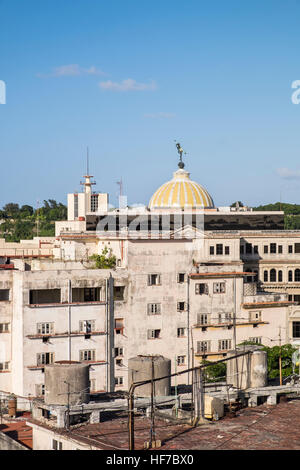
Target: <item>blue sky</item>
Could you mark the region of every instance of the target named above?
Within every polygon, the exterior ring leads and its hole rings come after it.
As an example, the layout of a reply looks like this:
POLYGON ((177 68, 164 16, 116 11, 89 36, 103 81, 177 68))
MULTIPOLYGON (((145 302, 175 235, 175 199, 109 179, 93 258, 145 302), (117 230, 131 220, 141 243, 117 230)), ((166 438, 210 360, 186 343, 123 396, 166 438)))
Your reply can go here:
POLYGON ((0 141, 1 173, 0 208, 9 201, 36 206, 38 200, 51 198, 66 203, 66 193, 80 190, 80 180, 85 171, 87 145, 90 153, 90 169, 97 182, 96 190, 109 192, 111 203, 117 203, 117 181, 122 177, 129 203, 147 203, 158 186, 170 179, 177 166, 177 155, 174 140, 178 140, 186 152, 186 169, 191 172, 191 178, 205 186, 219 206, 240 200, 249 205, 279 201, 281 192, 283 202, 300 203, 300 106, 292 103, 292 81, 300 80, 299 41, 300 0, 233 1, 163 0, 0 0, 0 79, 6 83, 6 104, 0 104, 0 141))

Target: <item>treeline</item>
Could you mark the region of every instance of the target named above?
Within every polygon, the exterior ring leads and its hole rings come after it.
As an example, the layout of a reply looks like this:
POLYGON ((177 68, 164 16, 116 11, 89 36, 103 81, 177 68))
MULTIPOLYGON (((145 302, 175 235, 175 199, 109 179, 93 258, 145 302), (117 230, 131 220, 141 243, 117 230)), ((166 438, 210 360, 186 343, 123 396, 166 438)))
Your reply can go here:
POLYGON ((20 208, 19 204, 13 203, 6 204, 0 211, 0 238, 5 238, 5 241, 18 242, 22 239, 31 239, 35 236, 55 236, 55 220, 67 220, 67 208, 64 204, 55 202, 57 201, 50 199, 43 201, 43 206, 36 209, 29 205, 22 205, 20 208))
POLYGON ((289 230, 300 229, 300 205, 294 204, 275 202, 277 203, 271 204, 263 205, 255 207, 253 210, 262 211, 284 211, 285 216, 284 219, 284 229, 289 230))

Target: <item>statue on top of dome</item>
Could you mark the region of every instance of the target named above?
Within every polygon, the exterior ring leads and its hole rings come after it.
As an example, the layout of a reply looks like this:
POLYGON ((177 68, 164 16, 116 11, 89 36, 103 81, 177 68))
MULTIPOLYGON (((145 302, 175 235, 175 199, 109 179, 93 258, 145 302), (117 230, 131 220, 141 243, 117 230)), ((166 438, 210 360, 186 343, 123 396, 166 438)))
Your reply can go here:
MULTIPOLYGON (((180 156, 180 160, 178 164, 179 168, 182 169, 183 169, 185 165, 184 164, 182 160, 183 149, 182 148, 180 144, 181 143, 179 143, 175 141, 176 143, 177 150, 180 156)), ((186 152, 183 153, 186 155, 186 152)))

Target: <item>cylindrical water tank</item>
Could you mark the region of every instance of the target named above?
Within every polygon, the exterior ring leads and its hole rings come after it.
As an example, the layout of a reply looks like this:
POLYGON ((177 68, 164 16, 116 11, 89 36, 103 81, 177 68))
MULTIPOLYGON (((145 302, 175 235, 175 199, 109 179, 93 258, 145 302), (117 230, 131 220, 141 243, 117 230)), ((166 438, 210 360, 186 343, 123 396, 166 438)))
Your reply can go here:
POLYGON ((263 387, 267 386, 268 378, 267 355, 267 351, 258 350, 251 353, 251 380, 250 387, 253 388, 263 387))
POLYGON ((268 377, 267 362, 267 353, 255 346, 247 345, 242 348, 237 348, 237 351, 230 351, 227 355, 227 357, 235 356, 243 351, 249 351, 249 354, 227 361, 227 383, 233 385, 233 387, 241 389, 264 387, 267 386, 268 377))
MULTIPOLYGON (((154 378, 164 377, 171 374, 171 360, 159 355, 149 356, 141 355, 130 359, 129 358, 128 365, 129 370, 128 373, 128 386, 130 387, 132 383, 147 380, 151 380, 152 376, 152 364, 153 362, 154 378)), ((171 381, 170 376, 161 380, 154 382, 154 396, 169 396, 171 392, 171 381)), ((151 396, 151 383, 136 387, 134 394, 139 397, 147 397, 151 396)))
POLYGON ((73 361, 63 361, 45 366, 45 404, 47 404, 72 405, 80 404, 89 402, 89 365, 73 361))
POLYGON ((16 417, 17 413, 17 397, 10 397, 8 401, 8 413, 9 417, 16 417))

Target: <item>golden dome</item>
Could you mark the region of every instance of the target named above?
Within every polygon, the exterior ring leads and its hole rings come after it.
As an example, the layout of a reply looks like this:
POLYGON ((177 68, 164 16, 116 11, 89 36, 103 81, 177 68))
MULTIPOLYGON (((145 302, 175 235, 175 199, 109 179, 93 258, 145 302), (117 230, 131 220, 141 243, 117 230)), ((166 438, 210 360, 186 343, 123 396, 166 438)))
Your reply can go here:
POLYGON ((164 184, 155 192, 150 200, 149 205, 149 209, 162 208, 200 208, 198 209, 214 208, 214 203, 208 192, 199 184, 189 179, 189 173, 182 169, 178 169, 173 175, 173 179, 164 184))

